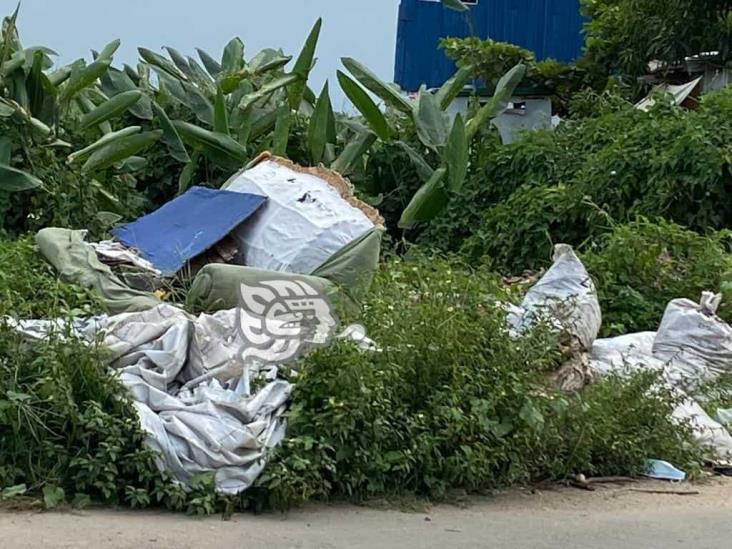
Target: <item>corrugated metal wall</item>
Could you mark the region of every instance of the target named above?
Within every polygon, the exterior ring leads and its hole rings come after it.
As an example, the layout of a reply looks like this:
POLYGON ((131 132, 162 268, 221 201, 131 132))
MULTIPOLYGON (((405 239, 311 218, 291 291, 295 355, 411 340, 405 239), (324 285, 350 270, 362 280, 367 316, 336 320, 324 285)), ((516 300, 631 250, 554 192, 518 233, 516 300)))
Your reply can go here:
MULTIPOLYGON (((576 59, 581 53, 583 20, 579 11, 579 0, 478 0, 478 4, 470 8, 476 35, 480 37, 513 43, 533 51, 539 60, 551 58, 566 62, 576 59)), ((429 87, 438 87, 454 73, 455 66, 438 47, 440 37, 461 37, 471 35, 465 15, 445 8, 436 0, 401 0, 399 19, 395 68, 395 80, 404 90, 415 91, 423 82, 429 87)))

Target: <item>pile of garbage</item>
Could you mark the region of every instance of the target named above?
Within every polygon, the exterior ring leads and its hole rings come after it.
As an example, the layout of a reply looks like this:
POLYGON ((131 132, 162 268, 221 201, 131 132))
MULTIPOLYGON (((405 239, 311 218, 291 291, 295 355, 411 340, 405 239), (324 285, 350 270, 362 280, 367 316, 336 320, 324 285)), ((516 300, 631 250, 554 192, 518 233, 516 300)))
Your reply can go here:
MULTIPOLYGON (((110 350, 109 363, 132 396, 150 446, 158 451, 159 465, 186 487, 200 473, 212 473, 218 491, 234 495, 250 487, 264 468, 269 451, 281 441, 285 432, 284 413, 297 376, 296 360, 311 349, 339 338, 352 341, 364 351, 378 350, 360 326, 349 326, 339 334, 337 310, 365 293, 378 266, 383 220, 375 209, 354 198, 345 179, 323 168, 303 168, 265 153, 218 190, 195 187, 149 215, 113 230, 114 241, 86 243, 84 232, 47 227, 36 235, 40 251, 65 281, 95 290, 110 313, 89 319, 20 321, 9 319, 12 326, 30 340, 71 333, 91 343, 100 340, 110 350), (183 303, 176 305, 169 289, 185 279, 190 283, 183 303)), ((653 369, 681 398, 673 417, 691 424, 698 442, 709 448, 717 464, 732 463, 732 437, 721 422, 729 421, 730 411, 719 411, 719 422, 711 418, 693 397, 697 388, 732 370, 732 328, 715 315, 720 297, 705 293, 699 304, 686 300, 671 301, 658 331, 597 340, 603 320, 594 283, 569 245, 557 245, 553 265, 530 289, 519 307, 506 306, 509 333, 519 334, 542 322, 559 332, 567 361, 553 377, 563 391, 576 392, 599 376, 653 369)))
POLYGON ((109 362, 132 397, 149 445, 158 452, 159 465, 185 486, 201 473, 213 473, 218 492, 235 495, 249 487, 264 468, 268 451, 282 440, 285 427, 283 416, 292 387, 293 361, 312 348, 342 337, 364 348, 373 347, 362 328, 351 325, 338 335, 337 308, 365 291, 378 266, 383 221, 376 210, 354 198, 348 185, 338 174, 319 168, 302 168, 266 153, 231 179, 222 190, 195 187, 149 215, 111 231, 116 240, 87 244, 84 232, 55 228, 41 229, 36 238, 41 254, 55 267, 64 281, 95 290, 111 314, 68 322, 57 320, 6 320, 29 340, 70 334, 92 343, 100 340, 109 351, 109 362), (186 278, 191 279, 184 304, 177 305, 161 300, 168 289, 186 278))
POLYGON ((343 299, 356 300, 369 285, 378 265, 384 220, 375 209, 355 198, 348 183, 338 173, 322 168, 301 168, 287 160, 264 153, 226 183, 221 190, 194 187, 157 210, 131 223, 111 230, 116 240, 86 244, 84 232, 53 228, 44 229, 36 236, 41 252, 66 281, 95 289, 111 313, 142 311, 156 305, 176 282, 190 282, 185 305, 191 310, 209 312, 235 307, 238 283, 255 280, 264 273, 309 276, 318 286, 343 299))
POLYGON ((716 419, 711 418, 694 397, 706 385, 732 372, 732 327, 716 315, 722 296, 705 291, 699 303, 686 299, 676 299, 669 303, 657 332, 645 332, 604 339, 596 339, 603 323, 595 286, 589 274, 570 246, 560 244, 555 247, 554 263, 544 276, 528 291, 520 307, 508 307, 507 323, 513 333, 521 333, 538 322, 546 322, 564 336, 563 342, 570 350, 568 362, 555 376, 561 390, 577 391, 595 378, 612 374, 629 375, 642 370, 658 371, 661 380, 678 395, 681 403, 673 413, 674 419, 690 424, 697 443, 709 450, 713 463, 726 467, 732 464, 732 436, 725 426, 732 414, 731 410, 718 410, 716 419))

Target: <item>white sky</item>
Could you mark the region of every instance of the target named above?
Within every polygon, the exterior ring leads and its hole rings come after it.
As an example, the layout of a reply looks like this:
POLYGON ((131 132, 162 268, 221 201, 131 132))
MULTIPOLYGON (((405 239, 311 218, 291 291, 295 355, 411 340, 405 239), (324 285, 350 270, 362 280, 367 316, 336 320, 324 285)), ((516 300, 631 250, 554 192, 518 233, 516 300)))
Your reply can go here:
MULTIPOLYGON (((343 109, 346 104, 335 79, 335 72, 340 66, 339 58, 346 56, 356 58, 389 82, 393 79, 394 55, 399 0, 204 0, 23 0, 18 25, 24 46, 42 45, 50 47, 60 54, 59 61, 64 64, 80 57, 90 58, 90 49, 99 49, 115 38, 122 39, 122 46, 115 56, 115 64, 128 63, 134 65, 137 61, 136 47, 141 46, 162 53, 161 46, 172 46, 187 55, 195 56, 195 48, 200 47, 218 59, 225 44, 236 35, 245 42, 247 59, 265 47, 282 48, 288 55, 297 55, 312 25, 320 15, 324 21, 317 53, 318 63, 312 74, 310 85, 317 93, 326 79, 330 79, 334 108, 343 109)), ((17 0, 0 0, 0 15, 11 14, 17 0)))

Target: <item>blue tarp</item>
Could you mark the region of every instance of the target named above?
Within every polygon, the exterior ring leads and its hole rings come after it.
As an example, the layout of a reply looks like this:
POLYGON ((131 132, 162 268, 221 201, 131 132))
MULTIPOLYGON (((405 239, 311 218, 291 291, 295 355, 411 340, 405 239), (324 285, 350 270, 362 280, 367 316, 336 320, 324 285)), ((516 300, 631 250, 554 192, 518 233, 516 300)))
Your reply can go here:
POLYGON ((206 251, 221 240, 258 210, 268 198, 258 195, 218 190, 200 187, 192 187, 189 191, 173 200, 154 212, 126 225, 113 229, 112 234, 125 246, 135 249, 165 275, 174 275, 191 259, 206 251))

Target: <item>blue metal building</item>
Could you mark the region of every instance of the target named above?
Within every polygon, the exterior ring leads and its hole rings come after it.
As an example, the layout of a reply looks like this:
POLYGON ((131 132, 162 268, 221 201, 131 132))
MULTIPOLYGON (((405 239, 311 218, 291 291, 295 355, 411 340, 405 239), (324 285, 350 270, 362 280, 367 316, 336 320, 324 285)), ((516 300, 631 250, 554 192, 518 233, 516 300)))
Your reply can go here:
POLYGON ((401 0, 399 15, 395 69, 395 80, 405 91, 416 91, 423 83, 430 87, 440 86, 455 72, 455 65, 439 47, 439 40, 444 37, 464 37, 470 35, 470 26, 466 17, 471 17, 475 33, 479 37, 517 44, 534 52, 538 60, 550 58, 565 62, 572 61, 580 55, 583 41, 582 32, 583 19, 580 13, 579 0, 474 0, 470 3, 470 15, 447 9, 437 0, 401 0))

